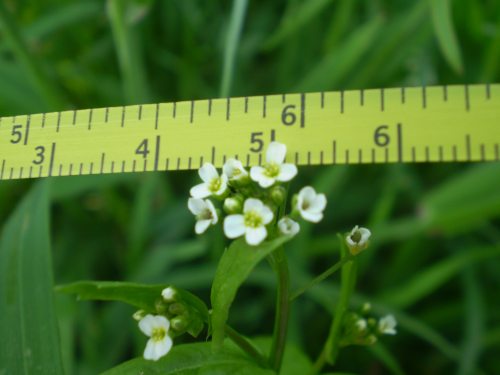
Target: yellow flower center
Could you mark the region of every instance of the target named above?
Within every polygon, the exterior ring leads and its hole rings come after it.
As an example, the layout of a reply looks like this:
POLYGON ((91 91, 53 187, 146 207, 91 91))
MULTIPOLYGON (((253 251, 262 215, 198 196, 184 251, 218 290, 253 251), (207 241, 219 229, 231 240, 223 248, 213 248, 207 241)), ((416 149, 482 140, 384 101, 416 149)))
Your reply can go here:
POLYGON ((158 328, 153 328, 152 332, 151 337, 152 340, 157 342, 163 340, 166 334, 166 332, 164 328, 162 327, 156 327, 158 328))
POLYGON ((265 172, 264 170, 264 175, 268 176, 266 177, 274 178, 278 176, 280 171, 280 167, 278 164, 274 163, 266 163, 264 166, 265 172))
POLYGON ((213 178, 210 182, 208 188, 212 193, 215 193, 220 190, 220 189, 222 185, 222 179, 219 177, 215 178, 213 178))
POLYGON ((244 214, 244 225, 247 227, 253 228, 257 228, 263 225, 263 221, 261 215, 254 211, 249 211, 244 214))

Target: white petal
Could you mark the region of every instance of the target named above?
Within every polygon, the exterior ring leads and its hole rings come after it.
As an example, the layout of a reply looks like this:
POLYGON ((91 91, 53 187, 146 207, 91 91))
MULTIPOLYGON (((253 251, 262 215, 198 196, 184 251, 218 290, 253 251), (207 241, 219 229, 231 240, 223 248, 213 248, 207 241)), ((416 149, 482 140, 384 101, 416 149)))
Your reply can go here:
POLYGON ((270 163, 282 164, 285 158, 286 154, 286 145, 283 144, 278 142, 271 142, 268 147, 266 154, 266 160, 269 164, 270 163))
POLYGON ((163 340, 156 343, 155 348, 155 352, 157 359, 158 359, 164 356, 169 352, 172 347, 173 343, 172 339, 167 335, 166 334, 163 340))
POLYGON ((223 167, 223 172, 229 179, 233 179, 233 178, 237 179, 248 174, 247 172, 240 161, 234 158, 229 158, 226 162, 223 167), (237 171, 241 172, 235 174, 236 170, 237 171))
POLYGON ((195 233, 197 234, 201 234, 205 232, 210 225, 211 223, 211 219, 207 220, 198 220, 195 225, 195 233))
POLYGON ((307 221, 315 223, 317 223, 322 220, 324 214, 320 213, 311 212, 307 210, 303 210, 301 211, 300 212, 301 216, 307 221))
POLYGON ((283 217, 283 218, 279 220, 278 225, 280 232, 286 235, 295 235, 299 232, 300 228, 299 224, 293 220, 287 217, 283 217))
POLYGON ((170 321, 165 317, 161 315, 156 315, 155 317, 154 315, 155 325, 156 327, 160 327, 164 329, 167 333, 170 327, 170 321))
POLYGON ((275 179, 268 176, 265 173, 266 170, 262 167, 258 166, 253 166, 250 171, 250 175, 251 179, 258 183, 261 187, 265 188, 269 187, 274 184, 275 180, 275 179))
POLYGON ((327 197, 323 194, 318 194, 310 203, 308 210, 319 213, 323 211, 325 209, 327 201, 326 198, 327 197))
POLYGON ((296 166, 293 164, 284 164, 280 166, 280 172, 276 179, 283 182, 289 181, 294 178, 297 174, 298 171, 296 166))
POLYGON ((261 227, 253 228, 246 228, 246 236, 245 236, 247 244, 254 246, 259 244, 265 239, 267 235, 267 231, 265 227, 263 226, 259 226, 261 227))
POLYGON ((219 176, 215 167, 215 166, 210 163, 205 163, 199 170, 198 172, 201 179, 205 182, 210 182, 212 179, 220 177, 219 176))
POLYGON ((191 212, 195 215, 198 215, 203 212, 206 208, 207 204, 206 203, 203 199, 195 198, 189 198, 188 201, 188 207, 191 212))
POLYGON ((260 211, 260 214, 265 225, 269 224, 272 220, 274 216, 273 213, 269 207, 265 205, 264 204, 260 211))
POLYGON ((315 192, 314 188, 310 187, 311 186, 306 186, 300 190, 298 198, 302 200, 303 201, 312 202, 316 196, 316 192, 315 192))
POLYGON ((224 223, 224 232, 228 238, 236 238, 244 234, 245 232, 244 218, 243 215, 237 214, 235 215, 230 215, 225 218, 224 223))
POLYGON ((243 211, 246 212, 251 211, 255 211, 260 212, 262 209, 264 205, 263 204, 259 199, 251 198, 247 198, 244 203, 244 207, 243 211))
POLYGON ((212 217, 211 224, 216 224, 218 221, 218 217, 217 213, 213 204, 210 200, 205 200, 205 202, 209 211, 210 211, 212 217))
POLYGON ((361 238, 360 243, 366 243, 369 239, 371 235, 371 231, 366 228, 359 228, 359 232, 361 233, 361 238))
POLYGON ((156 323, 154 315, 148 314, 142 318, 139 322, 138 324, 140 329, 145 335, 150 336, 151 336, 152 330, 156 327, 156 323))
POLYGON ((147 360, 156 360, 159 358, 156 358, 155 353, 155 348, 156 342, 151 339, 149 339, 146 345, 143 356, 147 360))
POLYGON ((211 195, 211 193, 206 183, 202 183, 195 186, 190 189, 190 193, 193 198, 205 198, 211 195))

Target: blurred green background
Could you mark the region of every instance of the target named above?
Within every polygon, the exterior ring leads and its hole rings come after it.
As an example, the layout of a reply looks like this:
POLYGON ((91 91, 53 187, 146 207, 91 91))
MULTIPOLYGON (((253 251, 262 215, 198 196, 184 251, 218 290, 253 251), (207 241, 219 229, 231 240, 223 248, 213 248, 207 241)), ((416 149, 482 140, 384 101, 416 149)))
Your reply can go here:
MULTIPOLYGON (((214 1, 46 0, 42 2, 2 0, 0 4, 0 116, 61 110, 218 97, 292 92, 500 81, 500 0, 413 1, 405 0, 214 1)), ((373 240, 370 250, 361 257, 361 271, 354 306, 370 300, 378 314, 394 313, 399 321, 398 334, 371 348, 351 347, 343 351, 336 369, 358 374, 500 374, 500 164, 444 164, 347 166, 302 168, 292 190, 310 183, 329 197, 326 218, 316 227, 304 225, 298 238, 287 247, 293 284, 296 288, 339 258, 335 234, 359 224, 372 228, 373 240)), ((215 267, 225 243, 220 233, 214 230, 199 239, 194 237, 194 221, 186 206, 189 188, 198 180, 195 171, 61 178, 51 180, 51 240, 55 283, 64 283, 82 279, 172 283, 196 293, 207 302, 215 267)), ((131 318, 132 309, 122 304, 77 302, 71 297, 55 296, 66 373, 95 374, 141 353, 146 341, 131 318)), ((309 292, 293 309, 289 339, 314 359, 328 331, 330 315, 337 293, 337 276, 309 292)), ((275 277, 265 263, 255 271, 241 291, 231 312, 230 323, 244 334, 252 336, 272 333, 275 277)), ((0 224, 5 221, 34 181, 1 181, 0 186, 0 224)))

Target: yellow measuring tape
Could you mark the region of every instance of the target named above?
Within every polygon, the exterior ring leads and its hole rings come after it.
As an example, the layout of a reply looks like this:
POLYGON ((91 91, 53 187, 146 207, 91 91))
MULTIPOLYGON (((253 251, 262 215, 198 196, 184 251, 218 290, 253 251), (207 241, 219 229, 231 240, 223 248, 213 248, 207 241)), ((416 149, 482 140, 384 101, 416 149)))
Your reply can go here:
POLYGON ((288 145, 287 160, 302 165, 415 162, 487 161, 500 160, 500 84, 379 89, 261 96, 202 100, 58 112, 0 118, 0 180, 39 177, 129 172, 194 169, 208 161, 220 167, 228 157, 236 157, 248 166, 258 164, 264 161, 266 145, 273 139, 288 145))

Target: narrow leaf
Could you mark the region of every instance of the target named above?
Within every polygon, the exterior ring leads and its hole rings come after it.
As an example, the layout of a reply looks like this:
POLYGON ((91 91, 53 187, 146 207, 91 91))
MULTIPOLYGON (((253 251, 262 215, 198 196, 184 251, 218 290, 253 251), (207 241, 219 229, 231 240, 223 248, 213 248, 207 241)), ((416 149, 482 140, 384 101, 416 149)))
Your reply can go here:
POLYGON ((196 343, 176 346, 164 357, 157 362, 145 360, 141 358, 137 358, 126 362, 102 374, 105 375, 135 375, 139 374, 162 375, 189 375, 220 374, 243 375, 273 375, 273 371, 260 368, 241 353, 235 349, 231 350, 226 348, 215 354, 211 351, 210 343, 196 343))
POLYGON ((49 235, 49 210, 47 181, 36 185, 19 206, 6 224, 0 240, 0 336, 2 340, 0 347, 0 374, 63 374, 57 323, 54 305, 51 257, 49 235))
MULTIPOLYGON (((101 281, 81 281, 74 283, 56 287, 56 291, 72 294, 77 294, 78 298, 84 300, 99 300, 118 301, 123 302, 148 312, 155 312, 157 301, 161 299, 161 291, 170 285, 147 285, 125 282, 101 281)), ((175 288, 176 292, 179 293, 180 299, 192 307, 198 312, 206 323, 208 320, 208 310, 205 304, 199 298, 188 292, 179 288, 175 288)))
POLYGON ((429 3, 434 27, 434 31, 438 40, 441 51, 448 63, 456 73, 462 73, 463 69, 463 63, 460 48, 453 25, 450 4, 450 0, 429 0, 429 3))
POLYGON ((271 241, 265 242, 258 246, 251 246, 247 244, 243 238, 234 241, 229 248, 225 251, 220 260, 217 268, 211 291, 212 313, 212 323, 213 345, 215 351, 221 350, 223 344, 225 324, 228 318, 229 310, 239 288, 247 278, 256 265, 263 259, 286 242, 292 238, 289 236, 283 236, 271 241))

